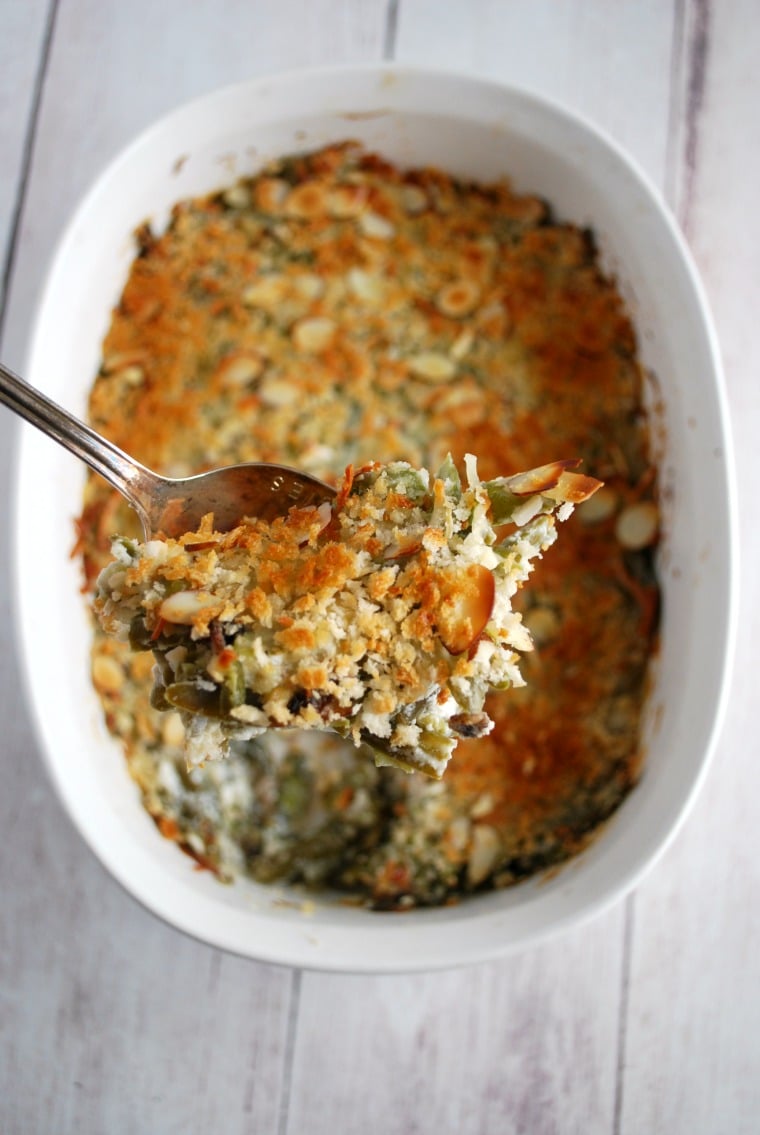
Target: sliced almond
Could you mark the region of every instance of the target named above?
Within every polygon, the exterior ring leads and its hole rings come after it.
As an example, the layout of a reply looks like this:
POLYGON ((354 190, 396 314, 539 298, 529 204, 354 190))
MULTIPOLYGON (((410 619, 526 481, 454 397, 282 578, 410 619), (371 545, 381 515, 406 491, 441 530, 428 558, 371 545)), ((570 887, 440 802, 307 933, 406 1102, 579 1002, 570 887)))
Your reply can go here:
POLYGON ((563 473, 567 470, 576 467, 579 463, 578 459, 553 462, 513 476, 507 479, 507 486, 513 494, 530 496, 539 493, 545 493, 557 486, 563 473))
POLYGON ((320 298, 324 294, 325 288, 325 283, 323 279, 315 273, 306 272, 295 277, 292 281, 293 290, 304 300, 313 301, 320 298))
POLYGON ((450 349, 451 356, 458 362, 465 358, 474 343, 474 334, 472 330, 468 328, 460 332, 450 349))
POLYGON ((467 871, 468 881, 472 887, 484 881, 497 864, 502 852, 501 840, 497 831, 494 827, 486 824, 476 824, 473 829, 471 847, 468 862, 467 871))
POLYGON ((332 343, 336 329, 335 324, 332 320, 325 317, 315 317, 302 320, 297 323, 293 331, 293 342, 298 349, 307 353, 318 353, 327 349, 332 343))
POLYGON ((358 221, 359 227, 364 235, 375 239, 386 240, 390 239, 395 233, 395 227, 389 220, 377 213, 370 211, 365 211, 360 214, 358 221))
POLYGON ((614 514, 618 506, 618 494, 608 486, 603 486, 590 498, 581 504, 578 514, 584 524, 594 524, 602 522, 614 514))
POLYGON ((186 590, 174 593, 162 602, 158 610, 159 616, 168 622, 184 625, 192 625, 201 612, 218 605, 218 601, 208 592, 186 590))
POLYGON ((545 494, 557 502, 575 504, 583 502, 593 496, 601 486, 602 482, 584 474, 565 472, 560 477, 557 485, 552 489, 548 490, 545 494))
POLYGON ((99 654, 94 657, 92 665, 92 679, 96 688, 100 693, 113 695, 119 692, 124 684, 124 672, 118 661, 109 655, 99 654))
POLYGON ((492 612, 495 598, 495 582, 491 570, 479 564, 472 564, 464 568, 453 568, 440 572, 437 579, 440 593, 440 602, 436 613, 438 634, 446 649, 453 655, 464 653, 476 642, 487 624, 492 612))
POLYGON ((357 267, 352 267, 347 274, 348 285, 352 294, 364 303, 370 306, 381 306, 384 300, 386 289, 383 279, 378 275, 357 267))
POLYGON ((589 498, 601 487, 602 482, 586 475, 567 472, 579 464, 579 460, 565 460, 551 463, 516 475, 506 480, 507 487, 517 496, 529 496, 540 494, 561 503, 566 502, 576 504, 589 498))
POLYGON ((127 386, 134 387, 140 386, 145 380, 145 372, 141 366, 137 365, 131 365, 118 372, 115 377, 122 383, 127 386))
POLYGON ((268 724, 268 719, 266 714, 261 710, 247 704, 242 704, 235 707, 230 710, 230 716, 235 719, 249 725, 258 726, 264 726, 268 724))
POLYGON ((223 199, 226 205, 232 208, 247 208, 251 202, 251 196, 249 188, 241 183, 226 190, 223 194, 223 199))
POLYGON ((264 361, 261 356, 250 353, 232 353, 222 359, 215 369, 214 377, 223 387, 231 389, 238 389, 243 387, 260 376, 264 366, 264 361))
POLYGON ((542 495, 538 494, 531 497, 527 497, 514 510, 512 514, 512 522, 518 527, 522 527, 531 521, 536 516, 540 513, 543 507, 542 495))
POLYGON ((261 277, 244 289, 241 297, 244 304, 251 307, 259 307, 265 310, 271 310, 282 303, 288 291, 288 281, 283 275, 272 273, 261 277))
POLYGON ((479 795, 470 808, 470 815, 472 819, 478 820, 483 818, 493 811, 495 803, 493 796, 488 791, 479 795))
POLYGON ((292 404, 297 396, 297 388, 291 380, 272 376, 263 380, 258 392, 259 397, 266 406, 273 408, 281 408, 292 404))
POLYGON ((659 525, 659 510, 654 501, 640 501, 626 507, 621 513, 617 520, 615 530, 617 538, 621 545, 628 550, 639 550, 652 544, 657 536, 659 525))
POLYGON ((421 550, 422 544, 420 540, 414 537, 407 536, 403 536, 385 549, 384 555, 384 559, 396 559, 415 554, 421 550))
POLYGON ((406 362, 411 372, 417 377, 432 384, 447 382, 453 378, 456 372, 456 364, 449 356, 442 353, 430 351, 411 356, 406 362))
POLYGON ((457 816, 451 822, 446 829, 445 840, 446 844, 450 847, 453 852, 461 854, 465 851, 470 840, 470 832, 471 826, 467 816, 457 816))
POLYGON ((326 214, 328 207, 328 197, 326 188, 321 182, 305 182, 294 187, 288 194, 284 203, 284 212, 289 216, 307 219, 326 214))

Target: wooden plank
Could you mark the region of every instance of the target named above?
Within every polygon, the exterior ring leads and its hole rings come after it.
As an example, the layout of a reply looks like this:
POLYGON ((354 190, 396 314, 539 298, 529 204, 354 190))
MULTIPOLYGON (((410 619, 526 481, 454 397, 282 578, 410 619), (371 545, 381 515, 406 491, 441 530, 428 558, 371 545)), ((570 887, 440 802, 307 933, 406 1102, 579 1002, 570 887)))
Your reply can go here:
MULTIPOLYGON (((3 168, 0 180, 0 334, 2 330, 15 233, 27 170, 40 86, 44 70, 46 33, 51 13, 47 0, 35 0, 26 5, 7 3, 0 5, 0 152, 3 156, 3 168)), ((14 1034, 25 1003, 18 984, 17 956, 6 948, 10 925, 20 917, 19 898, 15 893, 15 855, 5 854, 0 865, 0 889, 3 895, 3 914, 0 920, 0 1069, 0 1127, 9 1131, 22 1129, 11 1117, 17 1103, 16 1071, 22 1051, 14 1034)), ((0 772, 4 785, 0 801, 0 820, 10 839, 23 811, 32 832, 39 789, 15 796, 19 783, 16 766, 31 748, 28 721, 17 709, 22 697, 9 635, 6 631, 1 640, 4 649, 0 650, 0 718, 3 722, 3 743, 0 747, 0 772)), ((14 423, 10 415, 0 411, 0 524, 5 532, 10 524, 8 501, 14 423)), ((12 624, 7 540, 0 552, 0 625, 7 628, 12 624)))
POLYGON ((753 474, 760 419, 760 342, 756 333, 760 285, 757 262, 760 230, 756 199, 760 162, 760 95, 756 81, 756 61, 760 43, 756 4, 749 0, 726 3, 689 2, 684 12, 680 107, 673 185, 679 216, 686 229, 712 303, 723 348, 736 444, 742 548, 742 607, 736 663, 726 723, 707 784, 683 832, 658 869, 639 890, 633 945, 622 1132, 658 1131, 742 1135, 757 1131, 760 1108, 760 875, 756 846, 760 815, 756 786, 760 745, 756 724, 756 654, 760 622, 760 545, 753 474))
POLYGON ((600 917, 595 924, 504 962, 432 975, 389 978, 344 978, 304 975, 300 1005, 287 1132, 361 1131, 373 1135, 436 1131, 437 1135, 478 1135, 483 1132, 517 1132, 541 1135, 557 1132, 591 1135, 612 1130, 617 1056, 618 994, 621 982, 620 909, 600 917))
POLYGON ((276 1131, 291 986, 289 973, 237 959, 199 944, 160 923, 131 901, 91 859, 40 783, 41 770, 28 760, 28 772, 12 785, 15 800, 24 800, 23 812, 6 833, 14 845, 15 880, 6 880, 0 973, 3 1060, 0 1064, 0 1128, 8 1135, 39 1131, 98 1133, 221 1131, 233 1133, 276 1131))
POLYGON ((588 116, 631 152, 657 184, 661 184, 665 171, 674 5, 657 0, 618 0, 613 6, 598 0, 530 0, 503 0, 499 4, 483 0, 400 0, 395 56, 399 61, 465 70, 531 89, 588 116))
MULTIPOLYGON (((50 0, 31 0, 25 5, 6 3, 0 5, 0 152, 3 156, 3 170, 0 179, 0 265, 6 265, 17 204, 17 198, 29 135, 30 119, 37 95, 39 71, 50 11, 50 0)), ((0 286, 0 309, 3 303, 5 275, 4 269, 0 286)))
MULTIPOLYGON (((53 10, 50 0, 30 0, 24 5, 9 3, 0 4, 0 152, 3 162, 0 184, 0 347, 12 264, 14 235, 19 221, 21 201, 27 172, 45 59, 48 33, 52 25, 53 10)), ((0 486, 6 485, 10 474, 9 464, 13 423, 9 415, 3 413, 0 417, 0 486)), ((0 586, 0 618, 8 625, 8 586, 0 586)), ((6 501, 7 492, 0 495, 0 522, 7 531, 6 501)), ((0 566, 0 581, 4 582, 2 573, 4 562, 0 566)))
MULTIPOLYGON (((124 894, 93 860, 63 814, 39 763, 11 649, 0 651, 0 718, 2 722, 0 822, 6 852, 0 859, 0 1129, 6 1135, 43 1131, 110 1132, 277 1131, 291 1017, 292 973, 221 955, 165 927, 124 894)), ((45 82, 11 284, 3 355, 11 365, 21 368, 33 304, 57 238, 73 206, 95 174, 132 135, 165 110, 202 91, 266 71, 301 65, 381 57, 385 30, 385 0, 262 0, 221 8, 212 0, 119 3, 115 0, 60 0, 45 82)), ((0 44, 12 60, 32 41, 32 5, 0 5, 0 44)), ((8 562, 0 557, 0 610, 4 627, 10 625, 8 562)), ((0 468, 0 524, 8 528, 8 469, 0 468)), ((15 114, 30 106, 28 86, 20 90, 15 114)), ((12 202, 1 219, 2 240, 12 202)))
MULTIPOLYGON (((303 975, 287 1131, 350 1129, 385 1133, 423 1131, 467 1133, 491 1130, 530 1132, 613 1132, 619 1109, 619 1040, 625 1031, 621 1008, 627 994, 627 942, 631 920, 622 904, 588 926, 520 956, 471 971, 412 978, 341 980, 303 975), (329 1021, 329 1044, 325 1043, 325 1021, 329 1021)), ((663 183, 667 166, 669 81, 673 26, 673 8, 655 3, 607 5, 534 0, 530 5, 402 0, 398 13, 395 57, 406 63, 455 67, 521 83, 581 109, 629 146, 656 180, 663 183)))

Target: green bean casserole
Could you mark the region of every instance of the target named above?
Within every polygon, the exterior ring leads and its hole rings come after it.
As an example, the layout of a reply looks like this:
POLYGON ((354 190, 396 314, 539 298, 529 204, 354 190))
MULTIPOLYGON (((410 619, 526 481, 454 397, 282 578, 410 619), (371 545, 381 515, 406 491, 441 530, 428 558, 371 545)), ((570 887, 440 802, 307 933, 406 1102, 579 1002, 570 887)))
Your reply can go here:
MULTIPOLYGON (((381 911, 448 903, 476 890, 513 884, 579 852, 634 786, 641 771, 641 718, 649 663, 656 648, 659 592, 652 558, 658 541, 657 472, 651 454, 635 334, 614 280, 601 270, 591 233, 554 218, 543 200, 515 193, 507 181, 481 186, 429 168, 403 171, 349 142, 281 161, 208 197, 177 203, 164 233, 140 228, 137 254, 104 342, 102 362, 90 396, 92 425, 149 466, 170 477, 243 461, 292 464, 339 486, 348 466, 370 492, 389 469, 446 469, 451 479, 475 453, 478 475, 466 490, 558 458, 583 460, 583 471, 605 485, 577 507, 552 550, 536 563, 529 586, 511 596, 524 685, 511 670, 504 686, 465 710, 457 746, 442 780, 378 766, 348 739, 311 729, 234 729, 225 737, 226 760, 185 763, 193 710, 181 667, 195 661, 183 639, 152 697, 154 659, 150 649, 134 649, 95 626, 91 675, 110 731, 121 743, 145 807, 166 836, 225 882, 243 876, 337 891, 381 911)), ((87 483, 77 545, 91 593, 100 572, 138 571, 138 524, 121 498, 93 474, 87 483)), ((123 623, 131 625, 133 647, 177 647, 160 623, 159 604, 176 616, 184 601, 181 581, 155 593, 156 622, 132 624, 135 610, 118 609, 123 623)), ((306 725, 326 704, 313 697, 307 667, 278 710, 290 725, 306 725)), ((250 725, 263 724, 257 700, 219 670, 208 697, 234 699, 250 725)), ((209 628, 203 666, 221 666, 232 644, 209 628)), ((394 547, 380 570, 404 568, 394 547)), ((468 659, 463 650, 442 650, 435 659, 468 659)), ((417 753, 420 732, 399 733, 417 753)), ((417 563, 417 546, 399 549, 417 563)))

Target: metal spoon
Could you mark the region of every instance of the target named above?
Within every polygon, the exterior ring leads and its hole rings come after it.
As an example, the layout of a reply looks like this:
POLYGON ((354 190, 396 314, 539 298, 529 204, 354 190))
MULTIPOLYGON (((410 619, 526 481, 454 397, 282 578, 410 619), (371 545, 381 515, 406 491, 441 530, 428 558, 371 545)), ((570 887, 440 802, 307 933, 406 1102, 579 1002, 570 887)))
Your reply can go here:
POLYGON ((335 490, 316 478, 286 466, 266 463, 249 463, 225 467, 187 478, 175 479, 160 476, 133 459, 87 425, 32 387, 0 363, 0 402, 48 435, 84 461, 122 494, 139 515, 147 539, 160 530, 171 538, 195 530, 204 516, 213 511, 215 530, 229 531, 247 517, 271 520, 286 513, 292 506, 305 507, 335 498, 335 490))
MULTIPOLYGON (((0 362, 0 402, 48 435, 84 461, 119 491, 139 515, 147 539, 160 530, 171 538, 196 529, 205 515, 213 511, 215 530, 227 532, 247 517, 271 520, 285 514, 292 506, 306 507, 334 499, 336 490, 316 478, 287 466, 265 463, 247 463, 214 470, 188 478, 176 479, 161 477, 130 457, 87 425, 32 387, 0 362)), ((374 736, 370 748, 377 754, 396 762, 400 756, 374 736)))

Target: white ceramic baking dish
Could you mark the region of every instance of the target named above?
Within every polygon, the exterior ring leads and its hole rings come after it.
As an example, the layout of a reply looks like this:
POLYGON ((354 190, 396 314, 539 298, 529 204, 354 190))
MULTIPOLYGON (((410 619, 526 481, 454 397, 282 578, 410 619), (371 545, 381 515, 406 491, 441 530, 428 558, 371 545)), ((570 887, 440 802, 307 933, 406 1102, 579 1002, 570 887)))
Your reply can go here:
POLYGON ((459 964, 501 955, 590 916, 629 891, 674 835, 702 781, 724 704, 735 612, 735 531, 730 448, 718 351, 704 295, 683 240, 653 189, 616 145, 567 111, 524 92, 471 78, 390 66, 371 66, 268 77, 220 91, 178 109, 145 132, 106 170, 78 209, 59 247, 44 291, 28 360, 27 379, 80 415, 98 363, 101 341, 133 255, 132 232, 147 216, 160 225, 173 201, 219 187, 280 154, 354 137, 402 165, 434 164, 456 174, 491 180, 507 173, 519 188, 548 198, 560 217, 594 228, 606 267, 616 274, 634 317, 645 364, 654 373, 661 413, 664 539, 660 560, 664 596, 662 644, 647 713, 647 760, 642 781, 591 847, 558 873, 451 907, 392 915, 351 908, 325 897, 309 915, 281 902, 283 891, 243 882, 223 887, 159 834, 142 807, 118 746, 108 737, 89 679, 87 614, 79 592, 79 566, 71 560, 72 520, 79 507, 84 472, 75 460, 29 427, 24 427, 18 464, 16 549, 19 624, 29 695, 46 763, 73 822, 110 872, 147 907, 177 927, 218 946, 262 960, 334 970, 391 972, 459 964))

